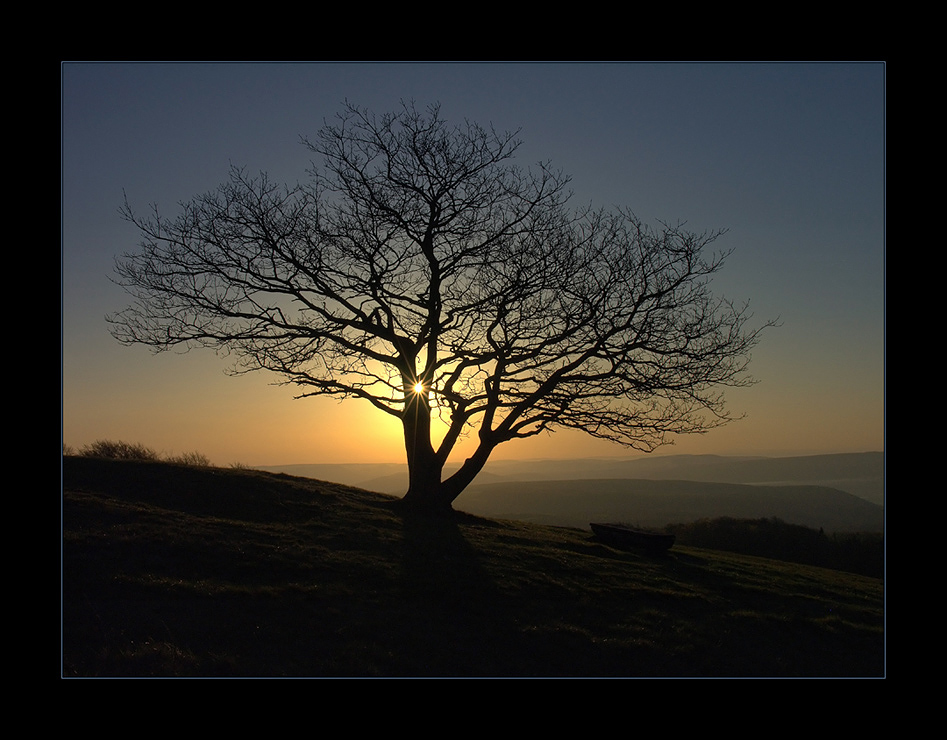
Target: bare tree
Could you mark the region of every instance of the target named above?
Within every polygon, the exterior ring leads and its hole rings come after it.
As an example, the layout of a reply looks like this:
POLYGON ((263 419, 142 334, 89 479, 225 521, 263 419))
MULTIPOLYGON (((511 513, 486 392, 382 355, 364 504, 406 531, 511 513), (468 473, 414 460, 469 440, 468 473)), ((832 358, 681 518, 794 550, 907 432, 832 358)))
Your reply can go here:
POLYGON ((141 233, 140 252, 117 260, 117 279, 135 299, 127 310, 109 318, 114 336, 123 343, 143 343, 159 351, 182 345, 208 346, 238 357, 235 371, 270 370, 301 389, 299 397, 325 395, 363 399, 402 422, 410 478, 405 500, 431 508, 449 508, 501 442, 570 427, 647 452, 669 441, 671 435, 703 432, 730 421, 720 388, 750 383, 744 370, 763 327, 749 330, 747 309, 713 296, 708 283, 727 255, 706 251, 722 232, 694 234, 676 225, 650 229, 629 212, 569 208, 568 178, 543 163, 531 171, 513 166, 518 137, 469 123, 450 128, 436 106, 422 112, 409 105, 382 117, 348 104, 335 122, 304 143, 318 159, 309 184, 285 188, 233 168, 229 182, 187 203, 176 219, 137 216, 126 202, 122 213, 141 233), (456 473, 442 480, 445 462, 461 436, 475 432, 478 446, 456 473), (434 414, 446 423, 442 439, 431 439, 434 414))

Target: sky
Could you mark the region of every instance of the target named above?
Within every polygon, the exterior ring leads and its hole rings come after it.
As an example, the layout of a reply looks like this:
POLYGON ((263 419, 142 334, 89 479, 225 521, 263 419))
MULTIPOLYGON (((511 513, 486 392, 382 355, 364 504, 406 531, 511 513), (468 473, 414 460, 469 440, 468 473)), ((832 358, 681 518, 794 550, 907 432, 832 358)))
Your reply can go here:
MULTIPOLYGON (((272 375, 229 376, 228 361, 207 350, 153 355, 146 347, 123 347, 109 333, 105 317, 127 306, 127 295, 110 280, 115 258, 138 247, 136 230, 118 215, 124 198, 139 211, 155 205, 172 217, 181 203, 226 181, 232 164, 291 185, 306 180, 311 156, 302 144, 349 101, 379 113, 397 110, 402 100, 439 104, 447 121, 471 120, 520 133, 523 142, 516 163, 525 167, 547 159, 572 177, 575 205, 626 206, 647 223, 682 222, 692 231, 728 230, 714 246, 734 251, 713 283, 715 293, 749 304, 758 323, 778 319, 753 352, 750 369, 756 385, 727 391, 728 408, 745 418, 702 435, 681 436, 654 454, 794 455, 884 450, 885 425, 885 64, 877 62, 827 63, 396 63, 63 63, 61 69, 62 442, 75 450, 100 439, 134 442, 168 455, 199 451, 217 465, 273 466, 297 463, 403 462, 404 454, 398 423, 358 400, 298 399, 272 375)), ((494 459, 640 456, 634 451, 572 431, 501 444, 494 459)))

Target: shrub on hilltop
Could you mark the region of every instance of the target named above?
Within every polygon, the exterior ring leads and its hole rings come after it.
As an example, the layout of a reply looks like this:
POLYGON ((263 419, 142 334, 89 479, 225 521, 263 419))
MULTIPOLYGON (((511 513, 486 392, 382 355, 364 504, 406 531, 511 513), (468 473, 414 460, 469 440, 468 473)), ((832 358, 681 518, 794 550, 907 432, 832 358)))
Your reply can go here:
POLYGON ((720 550, 830 568, 880 578, 884 576, 884 538, 882 533, 827 533, 806 526, 788 523, 776 518, 743 519, 721 517, 712 519, 706 518, 689 523, 667 525, 666 531, 674 533, 678 543, 708 549, 720 550))
MULTIPOLYGON (((99 440, 84 446, 77 452, 79 456, 86 457, 123 460, 150 461, 164 461, 179 464, 198 466, 210 466, 210 461, 206 456, 198 452, 183 453, 178 455, 168 455, 164 456, 142 444, 107 440, 99 440)), ((63 455, 73 455, 71 448, 64 446, 63 455)))

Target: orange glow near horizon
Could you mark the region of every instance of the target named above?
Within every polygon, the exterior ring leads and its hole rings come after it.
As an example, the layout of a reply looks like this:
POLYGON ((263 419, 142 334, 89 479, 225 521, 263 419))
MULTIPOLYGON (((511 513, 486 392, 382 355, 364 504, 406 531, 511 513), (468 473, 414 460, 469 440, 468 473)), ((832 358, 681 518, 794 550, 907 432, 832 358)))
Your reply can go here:
MULTIPOLYGON (((106 343, 89 364, 95 371, 65 373, 63 387, 62 443, 76 450, 101 439, 146 445, 162 454, 202 453, 218 466, 237 464, 252 466, 324 463, 404 463, 405 457, 404 433, 399 419, 358 400, 341 401, 328 397, 296 399, 291 389, 262 374, 228 377, 218 357, 195 353, 154 355, 106 343)), ((760 366, 765 383, 727 393, 735 413, 747 412, 746 418, 708 433, 674 438, 674 444, 657 449, 656 454, 702 454, 774 456, 884 450, 884 397, 876 383, 849 384, 849 393, 803 394, 795 378, 811 376, 784 365, 775 370, 760 366)), ((644 453, 567 430, 499 445, 491 460, 583 458, 587 457, 636 457, 644 453)), ((449 462, 461 462, 471 455, 479 438, 472 428, 458 443, 449 462)), ((439 445, 446 426, 435 410, 432 421, 433 444, 439 445)))
MULTIPOLYGON (((324 463, 403 463, 406 459, 401 421, 364 403, 323 398, 296 400, 285 390, 245 378, 204 378, 185 392, 156 382, 147 401, 136 398, 132 389, 111 388, 112 404, 100 404, 101 394, 65 393, 62 442, 76 450, 100 439, 142 444, 162 454, 196 452, 206 455, 214 465, 244 464, 251 466, 324 463)), ((748 418, 705 434, 674 438, 674 443, 658 449, 655 454, 718 454, 774 456, 884 450, 882 409, 866 409, 854 431, 840 414, 837 423, 815 431, 806 411, 771 405, 770 399, 752 398, 748 418), (803 436, 808 441, 804 448, 798 444, 803 436)), ((490 459, 562 459, 588 457, 637 457, 643 453, 596 439, 571 429, 499 445, 490 459)), ((459 441, 449 461, 461 462, 473 452, 478 438, 474 431, 459 441)), ((432 423, 435 446, 439 443, 444 423, 435 413, 432 423)), ((745 392, 755 397, 756 389, 745 392)))
MULTIPOLYGON (((307 186, 314 164, 299 138, 314 136, 345 99, 383 116, 402 96, 440 105, 449 128, 466 120, 525 134, 514 166, 547 159, 571 179, 569 209, 626 207, 657 229, 667 219, 699 232, 725 232, 712 249, 729 256, 709 287, 715 297, 751 303, 750 328, 771 318, 780 321, 753 350, 749 372, 758 384, 725 390, 727 410, 740 420, 706 433, 673 437, 653 455, 784 456, 883 451, 886 440, 886 75, 884 63, 583 63, 403 64, 392 63, 210 64, 66 63, 61 70, 61 432, 63 445, 77 451, 100 440, 140 444, 166 456, 199 452, 219 467, 406 462, 406 444, 401 418, 356 398, 294 397, 313 389, 271 373, 225 374, 237 355, 180 347, 154 355, 145 345, 123 346, 111 335, 106 317, 129 307, 129 296, 114 279, 115 258, 139 249, 142 233, 119 215, 124 196, 145 217, 153 204, 169 220, 184 214, 178 206, 228 180, 229 166, 266 173, 272 186, 307 186), (263 95, 268 104, 247 107, 263 95)), ((430 364, 424 347, 413 364, 388 370, 365 357, 358 378, 394 411, 424 402, 431 408, 433 445, 444 438, 447 400, 439 395, 454 366, 430 364)), ((499 444, 489 461, 642 457, 643 453, 568 429, 499 444)), ((468 428, 447 462, 463 462, 480 442, 477 428, 468 428)), ((496 368, 486 363, 463 380, 477 383, 496 368)))

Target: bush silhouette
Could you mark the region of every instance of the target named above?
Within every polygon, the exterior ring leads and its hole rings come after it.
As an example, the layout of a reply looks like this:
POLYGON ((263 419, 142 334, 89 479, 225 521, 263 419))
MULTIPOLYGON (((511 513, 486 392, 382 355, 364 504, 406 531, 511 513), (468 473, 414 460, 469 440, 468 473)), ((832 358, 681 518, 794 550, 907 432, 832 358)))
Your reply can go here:
MULTIPOLYGON (((137 443, 130 443, 122 441, 98 440, 81 448, 78 454, 83 457, 88 457, 109 459, 147 461, 163 461, 180 464, 198 466, 210 466, 210 461, 206 456, 197 452, 184 453, 179 455, 163 456, 144 445, 137 443)), ((71 454, 71 449, 65 445, 63 455, 71 454)))
POLYGON ((884 539, 881 533, 835 533, 828 535, 821 529, 817 530, 801 525, 787 523, 778 518, 742 519, 723 517, 712 519, 702 519, 686 524, 667 525, 666 531, 675 533, 678 543, 703 548, 720 550, 836 569, 881 578, 884 571, 884 539))

